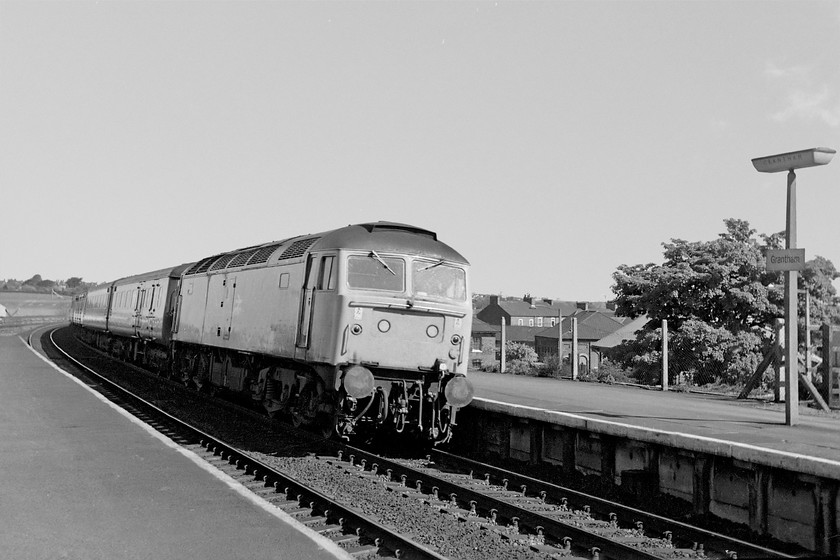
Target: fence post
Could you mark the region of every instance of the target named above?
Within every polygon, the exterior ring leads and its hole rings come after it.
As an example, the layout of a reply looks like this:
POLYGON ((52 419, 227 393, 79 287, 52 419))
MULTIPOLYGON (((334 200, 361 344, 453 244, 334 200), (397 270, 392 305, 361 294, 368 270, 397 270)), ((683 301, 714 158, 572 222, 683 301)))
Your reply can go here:
POLYGON ((502 317, 501 322, 501 344, 500 367, 500 373, 505 373, 506 367, 506 323, 504 317, 502 317))
POLYGON ((572 329, 572 349, 570 353, 570 357, 572 368, 572 379, 577 381, 579 374, 578 349, 578 326, 576 317, 571 317, 572 329))
POLYGON ((662 378, 661 383, 662 387, 662 391, 668 391, 669 378, 668 373, 669 368, 668 355, 668 333, 667 320, 663 318, 661 327, 662 335, 662 378))
POLYGON ((787 364, 783 364, 783 355, 782 348, 781 331, 784 325, 784 319, 776 319, 774 326, 774 341, 775 363, 775 375, 774 398, 774 402, 781 402, 785 400, 785 383, 787 368, 787 364))
POLYGON ((558 344, 557 348, 558 358, 558 375, 562 374, 562 365, 563 343, 563 337, 562 322, 563 320, 562 311, 558 311, 558 344))

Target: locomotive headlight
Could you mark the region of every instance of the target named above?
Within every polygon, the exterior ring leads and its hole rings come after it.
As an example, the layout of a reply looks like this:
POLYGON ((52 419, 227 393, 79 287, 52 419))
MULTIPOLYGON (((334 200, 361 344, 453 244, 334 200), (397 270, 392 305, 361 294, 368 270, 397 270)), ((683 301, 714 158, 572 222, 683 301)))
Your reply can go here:
POLYGON ((350 330, 352 334, 357 335, 361 334, 362 330, 362 326, 358 324, 353 324, 355 325, 352 325, 350 330))
POLYGON ((466 406, 472 401, 474 394, 474 389, 471 382, 464 375, 460 375, 449 379, 445 387, 444 392, 447 402, 454 407, 462 407, 466 406))
POLYGON ((429 325, 426 330, 426 333, 428 337, 432 338, 436 338, 439 334, 439 330, 437 326, 433 325, 429 325))
POLYGON ((370 370, 360 365, 353 365, 345 370, 342 382, 346 392, 349 396, 357 399, 367 397, 373 393, 374 387, 374 377, 370 370))
POLYGON ((377 325, 380 332, 385 333, 386 333, 390 330, 391 326, 390 322, 384 319, 379 321, 378 325, 377 325))
POLYGON ((451 338, 451 344, 456 346, 460 344, 462 339, 462 338, 459 334, 454 334, 451 338))

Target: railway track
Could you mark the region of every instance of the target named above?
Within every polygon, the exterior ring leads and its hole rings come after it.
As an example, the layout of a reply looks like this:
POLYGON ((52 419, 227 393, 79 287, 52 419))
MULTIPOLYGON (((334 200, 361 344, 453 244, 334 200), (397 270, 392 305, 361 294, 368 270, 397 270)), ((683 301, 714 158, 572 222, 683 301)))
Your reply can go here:
POLYGON ((269 501, 302 519, 304 523, 342 543, 354 554, 392 555, 407 558, 444 558, 436 550, 445 549, 450 557, 483 557, 449 552, 446 546, 417 529, 424 521, 394 520, 387 507, 404 515, 409 509, 420 509, 420 514, 446 520, 436 531, 444 532, 460 527, 458 535, 476 534, 497 542, 497 550, 512 558, 662 559, 675 558, 782 558, 791 556, 508 471, 437 450, 424 460, 389 458, 342 444, 320 445, 318 453, 290 459, 280 450, 241 451, 239 446, 225 443, 196 428, 169 428, 181 423, 151 404, 130 404, 160 430, 174 430, 171 435, 269 501), (369 516, 361 512, 360 493, 370 500, 378 500, 372 488, 393 500, 369 516), (426 538, 426 546, 400 533, 426 538), (385 526, 402 525, 402 529, 390 529, 385 526))
POLYGON ((305 525, 328 538, 356 557, 373 558, 377 557, 428 560, 446 560, 444 557, 370 518, 349 506, 338 502, 314 488, 262 462, 231 444, 173 416, 142 397, 126 389, 77 360, 56 343, 51 332, 50 340, 54 348, 88 375, 95 378, 101 390, 107 397, 182 446, 194 452, 275 506, 281 509, 305 525))
POLYGON ((635 559, 692 558, 793 558, 793 556, 572 490, 439 450, 434 450, 424 461, 387 459, 360 449, 352 449, 339 454, 338 459, 372 472, 386 472, 388 479, 399 482, 403 490, 438 507, 451 511, 464 520, 514 528, 521 535, 529 535, 533 543, 530 548, 552 555, 566 555, 576 549, 578 555, 589 555, 594 558, 635 559))

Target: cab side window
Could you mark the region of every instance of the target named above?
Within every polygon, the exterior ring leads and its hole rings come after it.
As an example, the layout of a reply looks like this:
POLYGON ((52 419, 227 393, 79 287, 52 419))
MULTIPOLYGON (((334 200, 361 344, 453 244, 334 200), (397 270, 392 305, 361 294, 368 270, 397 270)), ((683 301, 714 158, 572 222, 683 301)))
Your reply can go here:
POLYGON ((322 257, 319 275, 319 280, 317 285, 317 289, 322 290, 331 290, 335 289, 336 283, 336 279, 335 256, 325 256, 322 257))

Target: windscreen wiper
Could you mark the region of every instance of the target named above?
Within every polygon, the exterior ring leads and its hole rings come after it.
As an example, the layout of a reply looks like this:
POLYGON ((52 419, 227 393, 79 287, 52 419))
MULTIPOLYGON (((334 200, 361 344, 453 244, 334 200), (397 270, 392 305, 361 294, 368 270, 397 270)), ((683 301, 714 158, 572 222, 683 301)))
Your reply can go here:
POLYGON ((446 261, 442 260, 441 260, 437 262, 427 266, 418 270, 418 272, 427 270, 442 265, 446 261))
POLYGON ((369 256, 377 261, 394 276, 397 276, 397 274, 375 251, 371 251, 369 256))

